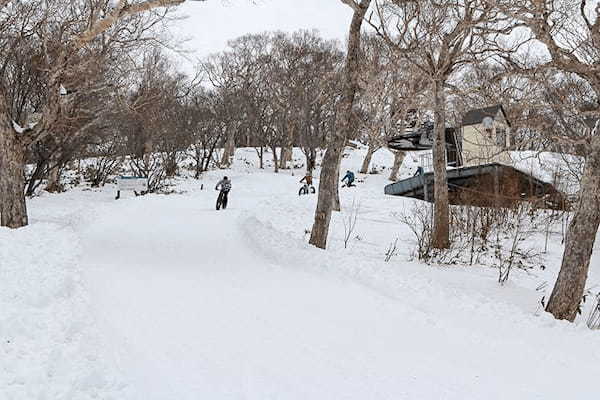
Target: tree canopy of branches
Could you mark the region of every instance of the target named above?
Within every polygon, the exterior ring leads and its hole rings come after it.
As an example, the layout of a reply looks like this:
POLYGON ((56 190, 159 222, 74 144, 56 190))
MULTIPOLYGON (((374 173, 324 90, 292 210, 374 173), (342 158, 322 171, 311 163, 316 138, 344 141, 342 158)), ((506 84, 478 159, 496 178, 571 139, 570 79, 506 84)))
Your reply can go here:
POLYGON ((0 79, 0 225, 15 228, 27 225, 28 221, 24 190, 25 183, 24 170, 28 151, 34 146, 45 141, 56 141, 59 136, 66 134, 73 140, 93 127, 101 118, 93 109, 79 113, 81 96, 95 98, 98 93, 106 91, 112 84, 105 76, 105 69, 121 55, 150 39, 155 24, 164 18, 170 7, 181 4, 185 0, 160 0, 120 1, 100 0, 91 1, 35 0, 24 2, 3 0, 0 4, 0 64, 3 72, 0 79), (19 85, 13 85, 12 76, 18 77, 19 85))
POLYGON ((445 91, 451 77, 465 66, 492 55, 497 50, 503 36, 508 35, 514 27, 513 20, 503 14, 488 0, 460 0, 448 1, 428 0, 424 1, 388 0, 379 0, 375 2, 377 20, 369 19, 370 24, 398 55, 414 65, 431 82, 435 132, 433 148, 434 190, 434 229, 432 240, 434 248, 442 249, 449 247, 449 213, 448 190, 446 172, 446 151, 445 136, 447 99, 445 91))
POLYGON ((222 115, 225 141, 220 165, 229 166, 236 143, 256 147, 262 169, 264 149, 270 149, 274 157, 274 169, 287 168, 291 160, 293 146, 300 146, 305 153, 307 171, 311 172, 315 166, 317 148, 322 146, 328 132, 332 129, 339 89, 339 74, 342 55, 336 42, 323 40, 316 32, 302 31, 290 35, 279 32, 248 35, 229 42, 229 50, 211 57, 202 63, 201 68, 217 97, 229 105, 222 115), (281 149, 279 156, 276 149, 281 149))
POLYGON ((591 254, 600 222, 600 136, 597 122, 600 115, 598 101, 600 94, 600 6, 586 1, 513 1, 497 0, 497 5, 504 14, 518 21, 529 29, 534 39, 545 48, 546 56, 529 66, 511 58, 516 70, 530 75, 532 71, 558 70, 559 85, 551 84, 555 95, 550 103, 556 117, 554 122, 563 129, 553 140, 579 145, 586 159, 580 186, 579 200, 569 227, 560 272, 546 309, 558 319, 574 320, 579 310, 584 293, 591 254), (583 117, 596 121, 591 129, 582 129, 582 124, 572 124, 574 117, 579 120, 583 117), (584 101, 572 99, 587 94, 584 101))

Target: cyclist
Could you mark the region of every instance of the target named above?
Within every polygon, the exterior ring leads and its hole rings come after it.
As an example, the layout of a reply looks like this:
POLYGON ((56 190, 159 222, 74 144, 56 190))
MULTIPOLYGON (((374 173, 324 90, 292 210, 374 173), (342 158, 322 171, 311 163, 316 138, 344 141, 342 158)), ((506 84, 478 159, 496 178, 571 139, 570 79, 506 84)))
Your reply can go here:
POLYGON ((308 173, 299 181, 300 183, 305 182, 306 185, 308 186, 312 186, 313 178, 311 174, 309 173, 308 173))
POLYGON ((220 190, 220 192, 217 201, 217 211, 221 208, 226 209, 228 201, 228 194, 232 186, 231 181, 226 175, 222 180, 217 183, 215 190, 220 190))
POLYGON ((305 194, 309 194, 309 192, 315 193, 315 189, 312 185, 313 181, 312 175, 311 174, 307 172, 307 174, 298 182, 303 183, 304 183, 299 192, 299 195, 305 194))

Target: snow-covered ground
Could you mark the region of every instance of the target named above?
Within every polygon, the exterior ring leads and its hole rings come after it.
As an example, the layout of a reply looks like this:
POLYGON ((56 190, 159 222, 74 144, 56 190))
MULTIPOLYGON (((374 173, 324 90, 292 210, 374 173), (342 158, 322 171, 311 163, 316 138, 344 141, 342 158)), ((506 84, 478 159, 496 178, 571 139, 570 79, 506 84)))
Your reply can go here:
MULTIPOLYGON (((177 399, 594 399, 600 369, 600 333, 587 329, 584 316, 574 324, 556 321, 541 311, 542 285, 552 287, 561 259, 560 237, 552 237, 543 270, 514 271, 507 285, 497 285, 497 271, 489 266, 428 266, 409 259, 414 245, 411 233, 392 214, 411 207, 415 201, 382 195, 389 170, 376 175, 359 176, 359 187, 341 189, 343 211, 334 215, 328 251, 318 250, 306 244, 317 196, 297 196, 301 171, 258 171, 254 149, 239 149, 233 169, 208 173, 200 181, 178 180, 175 194, 114 199, 114 186, 91 190, 80 187, 59 195, 44 194, 30 201, 31 226, 15 231, 0 228, 0 399, 177 399), (216 212, 214 185, 225 173, 234 179, 228 210, 216 212), (344 221, 353 204, 359 204, 358 224, 347 249, 343 247, 344 221), (399 237, 399 253, 389 262, 383 262, 388 245, 399 237)), ((365 151, 353 150, 343 162, 343 169, 357 170, 365 151)), ((594 257, 588 286, 598 292, 600 258, 594 257)), ((380 168, 391 166, 392 155, 382 149, 372 162, 380 168)), ((410 175, 415 162, 408 156, 402 174, 410 175)), ((544 240, 533 239, 541 247, 544 240)))

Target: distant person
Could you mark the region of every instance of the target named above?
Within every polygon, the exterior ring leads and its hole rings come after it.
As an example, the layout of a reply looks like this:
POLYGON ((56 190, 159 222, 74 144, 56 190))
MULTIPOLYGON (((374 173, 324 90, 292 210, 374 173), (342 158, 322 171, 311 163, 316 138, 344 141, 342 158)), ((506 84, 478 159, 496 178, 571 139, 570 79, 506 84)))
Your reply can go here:
POLYGON ((307 172, 307 174, 298 182, 303 183, 303 186, 300 188, 299 195, 307 194, 312 193, 314 194, 317 190, 312 186, 313 182, 313 178, 311 174, 307 172))
POLYGON ((220 190, 220 192, 217 201, 216 209, 218 210, 221 208, 226 209, 228 201, 228 194, 232 187, 231 181, 226 175, 222 180, 217 183, 215 190, 220 190))
POLYGON ((300 183, 303 183, 303 181, 306 185, 311 186, 313 185, 313 178, 311 174, 309 173, 307 173, 300 181, 300 183))
POLYGON ((342 180, 342 182, 346 181, 346 185, 347 187, 351 187, 356 186, 353 184, 355 180, 355 176, 353 172, 349 170, 348 170, 342 180))

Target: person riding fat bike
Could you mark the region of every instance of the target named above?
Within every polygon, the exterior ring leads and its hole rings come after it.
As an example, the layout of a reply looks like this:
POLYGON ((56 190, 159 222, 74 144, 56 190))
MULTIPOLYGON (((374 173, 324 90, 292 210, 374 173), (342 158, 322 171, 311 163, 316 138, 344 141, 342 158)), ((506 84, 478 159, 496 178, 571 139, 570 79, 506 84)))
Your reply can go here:
POLYGON ((226 176, 220 181, 219 181, 215 187, 215 190, 220 190, 220 192, 217 201, 217 210, 221 208, 225 209, 227 207, 228 199, 228 194, 232 187, 231 180, 226 176))
POLYGON ((306 185, 311 186, 312 186, 313 182, 313 178, 311 174, 307 174, 298 182, 303 183, 304 181, 306 185))
POLYGON ((316 191, 314 187, 312 186, 313 182, 313 179, 311 174, 308 173, 298 182, 303 183, 303 186, 300 188, 299 195, 305 194, 309 194, 309 192, 315 193, 316 191))

